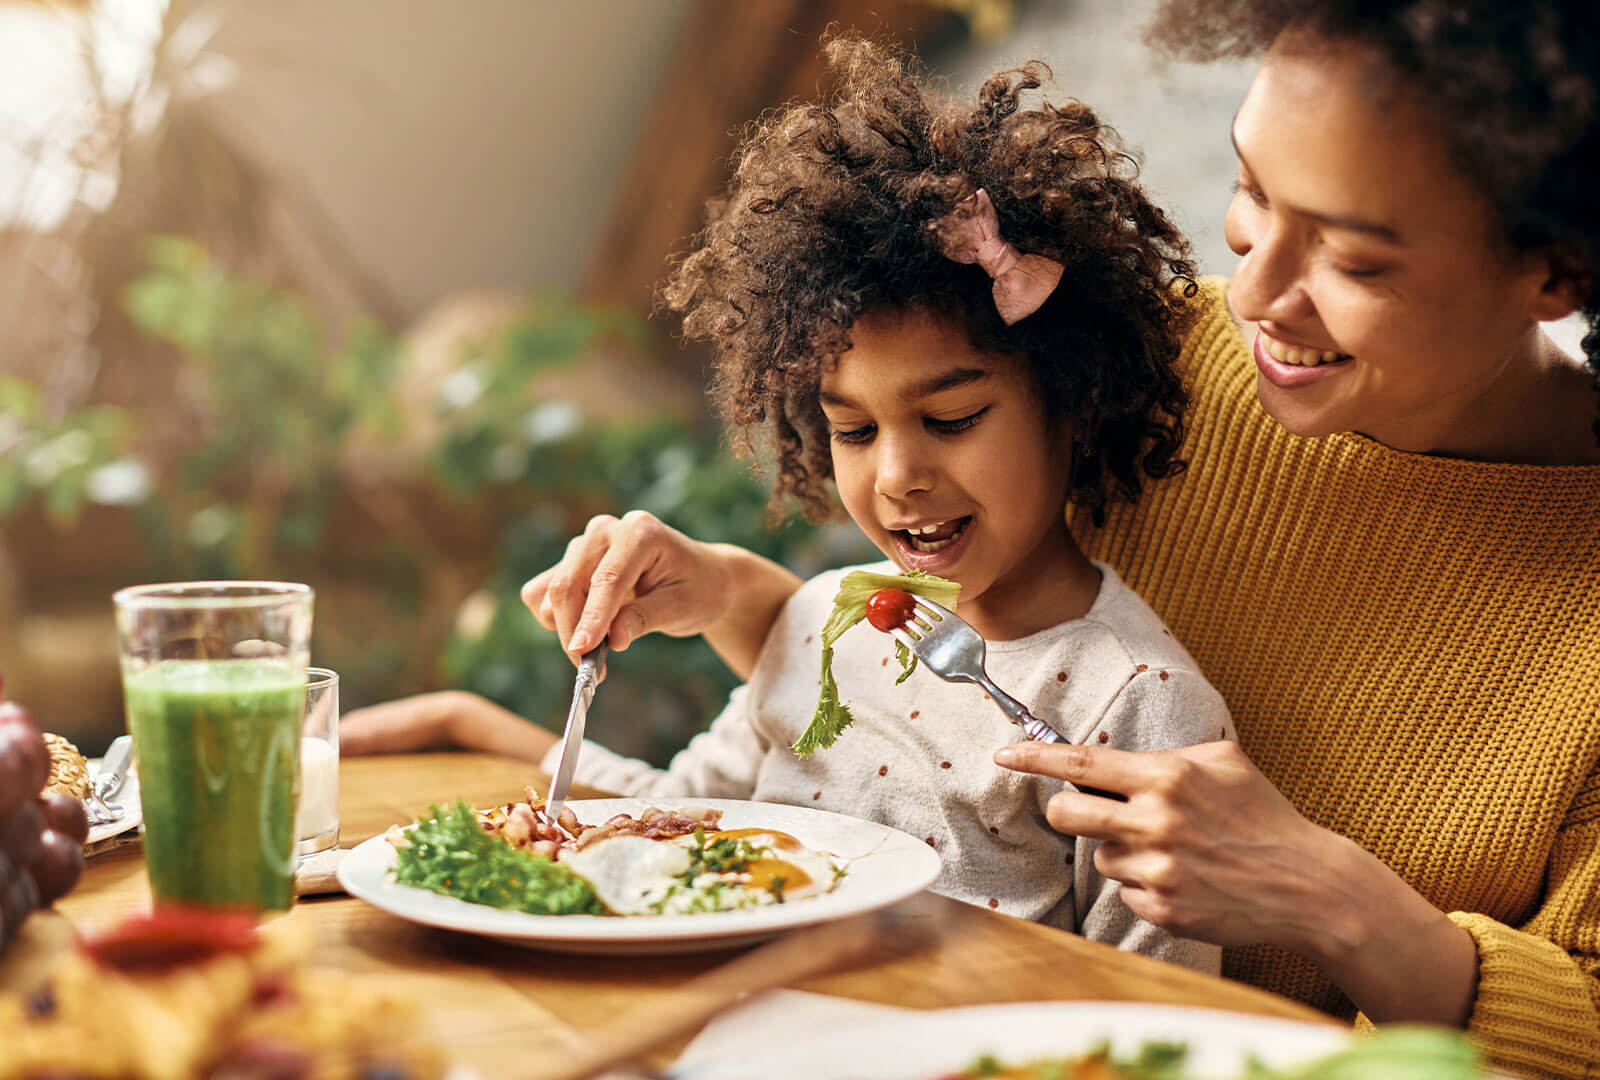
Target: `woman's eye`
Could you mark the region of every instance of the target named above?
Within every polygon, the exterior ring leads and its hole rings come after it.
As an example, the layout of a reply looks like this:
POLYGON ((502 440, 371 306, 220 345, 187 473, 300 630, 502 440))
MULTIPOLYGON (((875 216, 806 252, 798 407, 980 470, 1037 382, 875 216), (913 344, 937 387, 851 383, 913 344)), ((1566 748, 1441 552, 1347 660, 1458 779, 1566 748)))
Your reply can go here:
POLYGON ((1267 200, 1263 193, 1239 179, 1235 179, 1230 185, 1231 191, 1235 194, 1244 194, 1259 206, 1267 207, 1267 200))
POLYGON ((1379 276, 1386 272, 1386 268, 1366 268, 1341 266, 1335 264, 1332 268, 1338 273, 1346 277, 1358 279, 1371 279, 1379 276))
POLYGON ((875 425, 867 424, 856 428, 843 430, 835 429, 832 433, 832 437, 836 442, 850 444, 867 442, 875 432, 875 425))
POLYGON ((964 417, 952 420, 943 420, 930 418, 926 421, 930 429, 941 434, 952 434, 967 430, 976 425, 982 417, 988 410, 988 406, 964 417))

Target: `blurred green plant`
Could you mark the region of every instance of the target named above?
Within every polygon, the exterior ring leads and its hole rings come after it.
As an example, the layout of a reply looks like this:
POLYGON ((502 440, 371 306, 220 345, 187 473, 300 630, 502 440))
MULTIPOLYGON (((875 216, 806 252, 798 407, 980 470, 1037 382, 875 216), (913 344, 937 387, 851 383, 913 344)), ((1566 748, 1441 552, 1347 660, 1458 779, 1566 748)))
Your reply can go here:
POLYGON ((117 408, 98 406, 58 414, 49 408, 39 387, 22 377, 0 375, 0 519, 4 519, 32 498, 40 498, 51 519, 63 527, 75 520, 84 503, 116 479, 106 471, 120 460, 129 430, 129 417, 117 408))
POLYGON ((362 320, 334 342, 303 303, 277 287, 227 273, 196 243, 180 236, 153 237, 146 250, 152 268, 132 282, 125 296, 126 312, 143 335, 174 345, 187 361, 178 389, 192 398, 175 411, 198 420, 179 450, 175 482, 164 484, 140 505, 140 517, 163 576, 242 577, 260 573, 283 547, 309 549, 321 542, 325 517, 339 478, 339 456, 351 431, 360 423, 391 435, 399 422, 388 392, 399 364, 395 337, 371 320, 362 320))
MULTIPOLYGON (((127 504, 141 525, 157 578, 278 576, 330 560, 347 538, 329 533, 342 502, 375 499, 370 478, 352 477, 347 452, 353 439, 395 439, 403 423, 394 392, 403 358, 398 338, 369 319, 336 336, 293 293, 231 273, 189 239, 159 236, 148 245, 150 267, 126 292, 125 309, 142 335, 173 346, 179 357, 170 412, 144 417, 101 406, 51 419, 36 387, 20 379, 0 379, 0 519, 36 493, 64 528, 87 500, 127 504)), ((529 383, 550 369, 577 365, 608 341, 646 352, 650 341, 637 317, 612 309, 544 296, 501 334, 469 350, 437 390, 437 436, 425 452, 425 483, 489 533, 490 572, 459 610, 443 613, 453 631, 438 635, 433 655, 417 656, 422 608, 442 594, 426 582, 460 567, 442 566, 427 525, 394 508, 418 492, 389 492, 373 517, 398 524, 364 574, 381 582, 391 633, 355 634, 359 654, 321 656, 342 668, 351 705, 446 682, 478 692, 531 719, 560 724, 573 674, 553 635, 541 629, 519 600, 522 582, 556 561, 590 516, 642 507, 696 538, 737 543, 792 565, 817 566, 826 556, 823 534, 799 521, 768 529, 767 491, 748 465, 730 456, 714 430, 667 416, 601 424, 589 421, 570 400, 533 400, 529 383)), ((594 733, 622 750, 662 761, 720 710, 734 679, 703 641, 648 636, 613 665, 594 733)), ((319 604, 318 637, 343 614, 319 604)))

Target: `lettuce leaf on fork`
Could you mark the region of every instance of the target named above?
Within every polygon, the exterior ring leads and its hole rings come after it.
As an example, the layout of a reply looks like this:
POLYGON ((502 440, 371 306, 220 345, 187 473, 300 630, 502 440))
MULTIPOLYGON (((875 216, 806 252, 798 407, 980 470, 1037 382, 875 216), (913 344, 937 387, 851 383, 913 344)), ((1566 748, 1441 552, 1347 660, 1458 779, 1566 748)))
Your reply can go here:
MULTIPOLYGON (((904 576, 856 570, 844 576, 834 600, 834 605, 822 632, 821 665, 821 688, 817 705, 809 724, 793 747, 799 757, 808 757, 818 749, 830 747, 853 721, 848 705, 841 701, 831 668, 834 642, 846 631, 865 618, 868 599, 880 589, 898 589, 918 595, 953 610, 960 590, 959 584, 914 569, 904 576)), ((915 657, 897 640, 895 654, 903 669, 897 683, 904 681, 915 667, 915 657)))

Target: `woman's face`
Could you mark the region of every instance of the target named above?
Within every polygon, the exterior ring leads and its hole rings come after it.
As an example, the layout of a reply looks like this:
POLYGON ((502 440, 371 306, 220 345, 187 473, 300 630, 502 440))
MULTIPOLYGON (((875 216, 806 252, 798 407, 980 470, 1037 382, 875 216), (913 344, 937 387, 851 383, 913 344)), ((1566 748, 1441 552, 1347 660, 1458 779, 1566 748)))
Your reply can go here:
POLYGON ((1400 449, 1474 456, 1499 422, 1540 341, 1534 320, 1565 315, 1564 291, 1552 286, 1548 260, 1507 254, 1495 246, 1491 206, 1456 169, 1422 108, 1401 94, 1374 91, 1382 80, 1372 54, 1360 46, 1301 37, 1273 46, 1234 121, 1233 136, 1240 162, 1238 188, 1225 219, 1228 244, 1240 256, 1229 294, 1236 313, 1260 328, 1254 347, 1260 403, 1287 430, 1306 437, 1356 430, 1400 449))

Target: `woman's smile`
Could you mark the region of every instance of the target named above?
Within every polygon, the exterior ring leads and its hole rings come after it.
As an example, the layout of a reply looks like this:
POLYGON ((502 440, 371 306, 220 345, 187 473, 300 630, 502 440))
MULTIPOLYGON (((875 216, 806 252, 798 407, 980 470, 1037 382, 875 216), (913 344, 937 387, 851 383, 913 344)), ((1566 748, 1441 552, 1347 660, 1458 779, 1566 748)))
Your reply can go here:
POLYGON ((1258 329, 1253 352, 1259 371, 1264 378, 1278 388, 1291 389, 1332 378, 1354 366, 1354 357, 1332 350, 1322 350, 1290 344, 1273 337, 1264 329, 1258 329))

